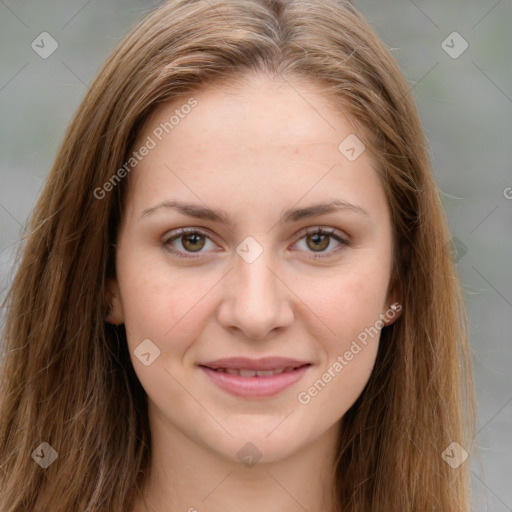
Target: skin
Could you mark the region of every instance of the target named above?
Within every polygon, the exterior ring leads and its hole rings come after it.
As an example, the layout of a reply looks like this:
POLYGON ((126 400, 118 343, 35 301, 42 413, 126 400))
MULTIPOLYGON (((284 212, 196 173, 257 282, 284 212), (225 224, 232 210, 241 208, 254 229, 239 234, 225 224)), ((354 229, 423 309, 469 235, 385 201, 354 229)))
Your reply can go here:
MULTIPOLYGON (((354 129, 350 120, 335 112, 321 88, 311 83, 288 82, 262 75, 250 75, 234 87, 219 85, 192 94, 199 104, 132 170, 126 208, 119 233, 116 260, 117 279, 110 282, 108 298, 113 307, 107 320, 125 326, 133 366, 148 396, 152 444, 152 457, 146 504, 140 499, 131 512, 184 510, 213 512, 231 510, 282 512, 334 509, 330 497, 330 480, 340 419, 360 395, 373 369, 379 341, 375 335, 308 404, 299 403, 298 394, 308 390, 350 347, 362 330, 374 325, 396 300, 390 285, 392 266, 392 226, 384 191, 368 150, 351 162, 337 148, 354 129), (196 364, 223 357, 242 356, 256 358, 268 355, 290 357, 313 363, 301 380, 275 397, 250 399, 233 396, 217 387, 196 364), (165 206, 143 215, 144 211, 171 199, 224 210, 237 222, 232 229, 223 223, 189 217, 165 206), (337 198, 365 210, 366 214, 347 209, 285 224, 278 223, 285 209, 303 207, 337 198), (250 235, 264 250, 251 264, 244 260, 235 250, 250 235), (134 355, 135 348, 149 338, 161 354, 147 367, 134 355), (301 231, 319 226, 334 229, 349 245, 328 236, 326 246, 301 231), (255 445, 263 457, 251 468, 243 464, 236 454, 248 441, 255 445), (195 252, 186 235, 165 243, 181 227, 198 228, 205 234, 195 252), (181 258, 170 252, 169 246, 192 258, 181 258)), ((134 146, 140 147, 155 128, 188 100, 189 96, 155 110, 134 146)))

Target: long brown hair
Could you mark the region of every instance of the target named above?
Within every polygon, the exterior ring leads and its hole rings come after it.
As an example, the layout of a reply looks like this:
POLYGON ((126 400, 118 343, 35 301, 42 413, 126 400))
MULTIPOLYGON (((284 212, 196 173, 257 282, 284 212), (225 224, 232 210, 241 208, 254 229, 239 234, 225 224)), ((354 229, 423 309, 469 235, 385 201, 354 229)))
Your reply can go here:
POLYGON ((449 234, 431 169, 425 139, 410 89, 393 58, 354 6, 340 0, 169 0, 137 25, 109 58, 74 116, 30 221, 15 278, 6 299, 6 323, 3 337, 4 351, 0 375, 0 512, 44 510, 92 512, 129 510, 147 475, 151 452, 146 396, 132 368, 123 327, 106 324, 105 287, 114 271, 115 244, 128 178, 122 180, 100 199, 96 193, 123 166, 136 137, 152 110, 158 105, 221 81, 228 83, 248 73, 259 72, 317 83, 348 117, 363 128, 368 148, 375 155, 392 216, 395 245, 395 275, 403 309, 400 319, 383 329, 375 368, 362 394, 342 419, 332 488, 336 503, 343 512, 439 511, 450 512, 469 510, 469 462, 452 469, 441 454, 454 441, 470 452, 474 423, 474 400, 470 353, 467 340, 465 311, 450 251, 449 234), (46 441, 58 455, 57 461, 43 470, 31 455, 46 441))

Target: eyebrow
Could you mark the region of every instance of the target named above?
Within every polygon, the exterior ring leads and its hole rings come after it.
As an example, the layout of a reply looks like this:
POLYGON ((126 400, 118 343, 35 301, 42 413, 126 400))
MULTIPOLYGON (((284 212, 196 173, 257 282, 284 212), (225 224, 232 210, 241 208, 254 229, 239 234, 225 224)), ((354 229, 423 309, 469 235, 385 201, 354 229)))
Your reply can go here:
MULTIPOLYGON (((194 204, 186 203, 175 200, 167 200, 152 207, 145 209, 141 215, 141 219, 163 209, 169 209, 177 211, 184 215, 200 219, 223 223, 232 229, 236 225, 227 212, 217 209, 212 209, 208 207, 194 204)), ((285 211, 280 220, 280 224, 295 222, 300 220, 338 211, 346 211, 369 216, 367 211, 361 207, 341 200, 333 200, 333 201, 316 204, 307 207, 291 209, 285 211)))

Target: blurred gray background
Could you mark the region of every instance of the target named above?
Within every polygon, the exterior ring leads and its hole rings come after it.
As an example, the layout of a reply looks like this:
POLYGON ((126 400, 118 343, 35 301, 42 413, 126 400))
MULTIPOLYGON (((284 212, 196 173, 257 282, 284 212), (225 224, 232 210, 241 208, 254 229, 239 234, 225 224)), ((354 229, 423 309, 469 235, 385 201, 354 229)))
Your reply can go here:
MULTIPOLYGON (((456 256, 470 316, 478 403, 477 440, 482 465, 474 458, 471 464, 475 511, 512 511, 512 346, 511 342, 512 312, 512 104, 512 0, 430 1, 395 0, 387 1, 353 0, 354 4, 364 15, 392 52, 408 81, 418 105, 431 150, 435 171, 452 232, 456 256)), ((53 0, 0 0, 0 106, 1 110, 0 213, 0 299, 12 279, 15 251, 22 228, 37 198, 68 124, 100 66, 130 28, 160 2, 154 0, 53 0), (56 42, 47 37, 43 46, 38 35, 47 31, 56 42), (58 48, 46 59, 37 54, 52 50, 52 43, 58 48)))

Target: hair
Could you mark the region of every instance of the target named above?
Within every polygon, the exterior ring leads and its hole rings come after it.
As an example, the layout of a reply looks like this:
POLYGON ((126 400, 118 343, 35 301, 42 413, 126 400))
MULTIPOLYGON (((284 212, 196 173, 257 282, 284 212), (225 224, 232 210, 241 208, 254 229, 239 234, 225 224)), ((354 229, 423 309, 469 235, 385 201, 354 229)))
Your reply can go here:
POLYGON ((160 105, 214 84, 229 84, 254 72, 316 84, 352 122, 361 127, 360 135, 374 157, 392 215, 394 265, 393 278, 403 308, 399 319, 382 330, 375 367, 363 392, 341 420, 332 485, 334 501, 342 512, 440 511, 452 512, 470 509, 469 463, 453 469, 442 458, 443 451, 455 440, 470 453, 475 421, 474 391, 466 314, 457 272, 451 256, 449 230, 431 168, 427 145, 411 91, 395 60, 358 11, 350 3, 339 0, 168 0, 140 22, 124 39, 108 59, 73 118, 29 222, 16 273, 5 300, 6 311, 0 381, 0 512, 45 510, 92 512, 129 510, 148 475, 151 447, 146 395, 132 367, 124 327, 106 323, 106 284, 115 273, 115 244, 126 197, 127 177, 101 199, 94 195, 127 160, 129 152, 150 114, 160 105), (58 461, 44 470, 30 456, 42 442, 48 442, 58 453, 58 461))

